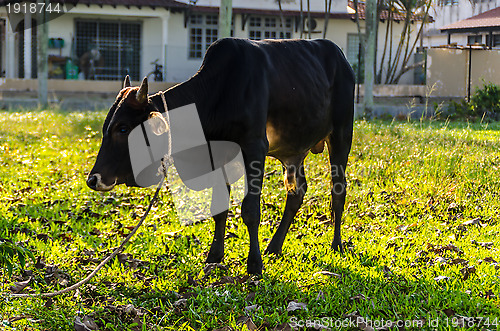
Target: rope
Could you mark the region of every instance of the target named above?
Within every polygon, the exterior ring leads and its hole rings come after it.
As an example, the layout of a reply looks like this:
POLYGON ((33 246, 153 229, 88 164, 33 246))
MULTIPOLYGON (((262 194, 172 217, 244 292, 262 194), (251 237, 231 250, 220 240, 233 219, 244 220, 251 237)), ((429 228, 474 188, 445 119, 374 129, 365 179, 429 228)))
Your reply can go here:
POLYGON ((111 255, 106 258, 85 278, 79 282, 71 286, 61 290, 54 292, 49 293, 29 294, 17 294, 5 293, 6 296, 27 298, 30 297, 52 297, 60 295, 77 289, 83 285, 87 283, 96 275, 99 270, 118 254, 123 250, 124 246, 128 243, 131 238, 137 231, 144 221, 148 215, 150 211, 152 206, 156 200, 160 191, 164 181, 164 177, 163 176, 157 187, 154 195, 146 211, 138 223, 134 228, 123 241, 120 246, 115 249, 111 255))
POLYGON ((166 177, 169 166, 173 164, 173 160, 171 156, 171 152, 172 148, 171 143, 171 139, 170 120, 164 93, 160 93, 162 98, 165 111, 165 115, 168 126, 169 141, 167 153, 163 158, 159 172, 163 175, 157 187, 154 195, 146 211, 143 215, 140 220, 134 228, 123 241, 120 246, 115 249, 111 255, 106 258, 85 278, 79 282, 69 287, 55 292, 32 294, 22 294, 4 293, 2 294, 8 297, 20 298, 39 297, 54 297, 77 289, 88 282, 96 275, 99 270, 118 254, 122 251, 125 246, 143 223, 150 211, 157 198, 166 177))

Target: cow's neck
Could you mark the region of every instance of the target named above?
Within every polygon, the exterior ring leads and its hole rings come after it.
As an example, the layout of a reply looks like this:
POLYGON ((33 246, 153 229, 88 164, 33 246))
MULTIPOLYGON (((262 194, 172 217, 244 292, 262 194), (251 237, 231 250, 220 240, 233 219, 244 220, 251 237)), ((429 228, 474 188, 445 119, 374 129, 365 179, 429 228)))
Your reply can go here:
MULTIPOLYGON (((223 124, 221 123, 212 123, 216 111, 215 104, 217 97, 209 93, 214 90, 213 86, 210 86, 211 79, 208 78, 206 72, 200 75, 200 72, 188 80, 173 87, 163 92, 165 97, 168 109, 170 110, 190 104, 196 104, 201 123, 205 130, 212 129, 217 131, 217 124, 223 124)), ((159 109, 163 109, 163 103, 160 92, 158 94, 153 96, 152 100, 159 109)), ((206 130, 205 134, 209 134, 206 130)))
MULTIPOLYGON (((165 91, 165 95, 169 109, 172 109, 196 102, 199 112, 204 108, 210 108, 212 105, 212 101, 218 97, 213 92, 221 90, 219 89, 221 82, 220 77, 220 73, 210 68, 202 67, 196 74, 186 81, 175 86, 165 91)), ((210 109, 206 109, 206 111, 210 111, 210 109)))
POLYGON ((197 97, 196 88, 192 85, 196 85, 190 80, 185 82, 177 85, 171 88, 164 92, 167 103, 169 109, 173 109, 197 102, 199 97, 197 97))

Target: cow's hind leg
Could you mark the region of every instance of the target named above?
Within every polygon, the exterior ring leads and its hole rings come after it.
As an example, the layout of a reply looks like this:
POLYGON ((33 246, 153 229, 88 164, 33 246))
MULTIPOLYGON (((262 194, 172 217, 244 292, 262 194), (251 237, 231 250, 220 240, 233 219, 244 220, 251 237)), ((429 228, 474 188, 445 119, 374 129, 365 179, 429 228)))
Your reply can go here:
MULTIPOLYGON (((224 242, 226 222, 228 214, 228 210, 226 210, 213 216, 215 223, 215 228, 214 235, 210 250, 207 258, 205 263, 219 263, 222 261, 224 254, 224 242)), ((226 199, 226 193, 226 192, 219 192, 218 189, 223 190, 227 189, 228 193, 230 193, 230 187, 228 184, 227 187, 214 188, 212 194, 212 206, 216 203, 221 203, 220 199, 226 199)), ((229 208, 229 201, 227 198, 227 205, 229 208)), ((229 198, 229 194, 227 196, 229 198)))
POLYGON ((327 146, 328 146, 332 180, 331 195, 331 202, 330 206, 331 210, 331 216, 334 223, 334 238, 332 244, 332 248, 336 251, 343 253, 343 247, 341 239, 341 224, 346 195, 346 189, 347 185, 345 177, 345 173, 352 140, 352 117, 347 119, 347 123, 344 121, 344 126, 335 128, 327 140, 327 146))
POLYGON ((247 272, 250 274, 262 274, 262 261, 258 237, 258 233, 260 221, 260 198, 262 187, 264 170, 265 158, 268 146, 266 141, 261 141, 242 146, 243 155, 245 160, 245 167, 247 179, 247 185, 248 191, 242 203, 242 209, 241 213, 243 221, 247 227, 249 235, 250 246, 248 255, 247 266, 247 272))
POLYGON ((305 195, 307 190, 307 184, 304 172, 303 157, 298 160, 299 161, 292 164, 285 165, 286 169, 285 180, 287 191, 287 199, 282 219, 279 226, 267 248, 264 254, 280 254, 282 250, 282 246, 284 242, 286 235, 297 212, 302 204, 305 195))

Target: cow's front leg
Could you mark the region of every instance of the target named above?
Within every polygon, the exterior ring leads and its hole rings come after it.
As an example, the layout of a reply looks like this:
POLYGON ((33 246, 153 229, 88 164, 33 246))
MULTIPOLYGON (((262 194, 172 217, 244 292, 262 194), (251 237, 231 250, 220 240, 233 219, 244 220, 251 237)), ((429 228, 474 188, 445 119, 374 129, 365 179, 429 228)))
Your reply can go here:
MULTIPOLYGON (((224 256, 224 244, 225 230, 226 222, 228 214, 228 210, 226 210, 213 216, 215 223, 215 228, 214 235, 210 250, 205 263, 220 263, 224 256)), ((226 192, 222 190, 227 190, 227 199, 229 197, 230 191, 230 187, 228 184, 227 187, 214 187, 212 194, 212 207, 217 203, 222 203, 221 199, 226 199, 226 192)), ((228 208, 229 206, 229 199, 226 201, 228 208)))
POLYGON ((247 180, 247 186, 248 190, 247 194, 243 200, 242 207, 242 218, 247 227, 249 235, 250 245, 247 264, 247 273, 261 275, 262 273, 262 260, 260 251, 258 233, 260 221, 260 198, 262 186, 265 160, 265 156, 267 152, 267 145, 263 142, 258 144, 242 148, 245 160, 245 164, 247 180))

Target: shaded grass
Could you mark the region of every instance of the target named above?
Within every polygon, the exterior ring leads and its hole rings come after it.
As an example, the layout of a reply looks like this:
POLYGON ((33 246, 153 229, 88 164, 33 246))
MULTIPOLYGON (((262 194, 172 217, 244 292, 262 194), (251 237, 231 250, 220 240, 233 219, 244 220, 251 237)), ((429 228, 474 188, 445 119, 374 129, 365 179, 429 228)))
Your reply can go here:
MULTIPOLYGON (((116 259, 75 295, 69 294, 52 300, 7 298, 0 303, 1 318, 26 317, 14 322, 4 322, 4 327, 31 327, 38 330, 72 330, 75 315, 90 315, 103 330, 145 329, 188 330, 214 329, 230 326, 239 330, 238 318, 248 314, 257 326, 272 328, 285 322, 325 318, 332 323, 353 312, 371 320, 426 320, 426 329, 430 320, 439 319, 438 330, 453 329, 452 317, 499 317, 498 235, 499 231, 500 127, 496 122, 490 125, 438 122, 372 122, 358 121, 348 168, 348 195, 342 229, 347 251, 344 257, 332 252, 333 227, 329 222, 329 174, 326 153, 308 156, 306 166, 309 188, 304 203, 289 233, 281 257, 264 257, 265 270, 262 280, 244 279, 248 238, 237 207, 228 221, 225 260, 228 270, 219 270, 206 277, 202 271, 214 228, 211 221, 184 227, 176 218, 171 198, 163 190, 161 201, 127 248, 123 263, 116 259), (307 310, 286 311, 291 300, 307 304, 307 310), (124 312, 124 307, 132 303, 139 314, 124 312), (179 304, 179 298, 187 298, 186 306, 179 304), (244 308, 254 305, 254 310, 244 308)), ((97 262, 120 243, 149 203, 152 190, 120 187, 110 193, 91 192, 85 185, 86 174, 91 168, 100 143, 100 130, 105 112, 69 112, 0 112, 0 237, 12 239, 28 247, 48 265, 58 265, 59 277, 47 277, 47 268, 27 267, 32 273, 31 291, 53 291, 76 282, 90 272, 97 262)), ((265 247, 279 223, 285 200, 281 168, 276 160, 268 159, 262 205, 261 248, 265 247)), ((28 279, 27 272, 16 269, 11 279, 2 273, 2 292, 15 281, 28 279)))

